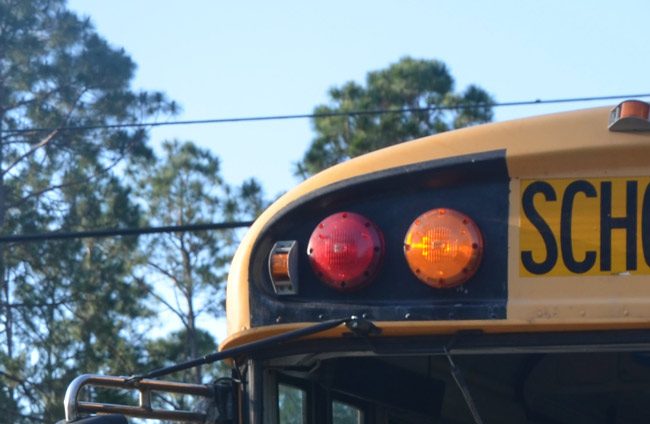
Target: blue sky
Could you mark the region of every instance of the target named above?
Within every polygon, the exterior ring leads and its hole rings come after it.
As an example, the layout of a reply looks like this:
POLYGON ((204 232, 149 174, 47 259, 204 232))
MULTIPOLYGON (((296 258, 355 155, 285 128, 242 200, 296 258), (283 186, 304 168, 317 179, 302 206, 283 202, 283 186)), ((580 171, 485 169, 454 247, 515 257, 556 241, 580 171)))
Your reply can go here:
MULTIPOLYGON (((643 1, 415 1, 350 1, 332 0, 325 2, 289 1, 277 2, 257 1, 235 2, 196 0, 177 2, 118 0, 105 1, 69 0, 70 9, 90 17, 99 31, 112 45, 123 47, 139 66, 133 87, 162 90, 184 107, 178 120, 283 114, 310 113, 315 105, 327 101, 327 89, 350 80, 362 81, 368 71, 382 68, 404 56, 441 59, 448 65, 459 90, 475 82, 501 101, 561 98, 650 92, 647 25, 650 3, 643 1)), ((261 180, 269 196, 288 189, 298 182, 291 174, 291 164, 300 159, 313 136, 309 120, 172 127, 152 130, 153 143, 169 138, 195 141, 221 157, 224 177, 233 184, 253 175, 261 180)), ((496 119, 501 120, 598 105, 592 103, 496 109, 496 119)))

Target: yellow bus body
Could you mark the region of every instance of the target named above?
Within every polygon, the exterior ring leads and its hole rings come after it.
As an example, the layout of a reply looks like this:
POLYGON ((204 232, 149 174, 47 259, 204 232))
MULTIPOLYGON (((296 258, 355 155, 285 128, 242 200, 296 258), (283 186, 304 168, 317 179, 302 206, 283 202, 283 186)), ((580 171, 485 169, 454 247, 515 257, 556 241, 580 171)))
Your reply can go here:
MULTIPOLYGON (((250 229, 239 247, 230 270, 227 289, 227 338, 219 348, 226 349, 309 324, 297 323, 252 327, 249 296, 251 249, 262 230, 277 213, 299 199, 324 187, 355 177, 428 161, 504 149, 509 181, 507 307, 507 318, 492 320, 382 321, 374 322, 383 330, 380 337, 448 334, 463 330, 479 330, 489 333, 631 329, 650 328, 650 269, 644 261, 642 225, 643 215, 643 191, 650 180, 650 132, 612 132, 608 130, 609 108, 592 109, 479 126, 445 133, 401 144, 350 160, 327 170, 307 180, 286 194, 264 212, 250 229), (522 212, 522 195, 532 183, 539 182, 554 190, 558 201, 548 202, 539 196, 534 198, 535 208, 543 216, 554 235, 558 237, 561 216, 558 208, 569 185, 575 181, 583 181, 598 192, 604 181, 611 190, 612 216, 625 215, 625 184, 632 180, 636 189, 636 260, 638 264, 636 272, 620 271, 621 255, 613 254, 611 266, 604 272, 595 266, 578 274, 569 272, 560 259, 546 272, 535 274, 530 272, 522 265, 521 254, 525 251, 539 262, 548 253, 539 247, 542 241, 530 221, 522 212)), ((579 192, 567 201, 575 214, 572 219, 573 255, 576 261, 588 264, 587 256, 598 242, 594 235, 598 225, 598 203, 579 192)), ((611 234, 611 252, 626 244, 626 231, 613 230, 611 234)), ((345 329, 334 329, 317 337, 338 337, 345 329)))

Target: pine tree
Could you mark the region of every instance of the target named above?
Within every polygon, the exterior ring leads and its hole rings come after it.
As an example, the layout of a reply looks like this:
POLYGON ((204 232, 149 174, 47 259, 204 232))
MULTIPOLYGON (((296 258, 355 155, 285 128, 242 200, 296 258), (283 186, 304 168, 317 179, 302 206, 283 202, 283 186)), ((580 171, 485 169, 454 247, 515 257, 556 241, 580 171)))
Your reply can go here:
POLYGON ((434 60, 418 60, 406 57, 384 69, 368 73, 365 86, 354 82, 349 82, 340 87, 332 88, 329 92, 331 104, 316 106, 314 114, 335 114, 347 112, 434 108, 400 113, 362 114, 313 118, 313 125, 316 135, 303 158, 296 166, 295 173, 303 178, 347 159, 391 145, 457 128, 488 122, 492 119, 491 98, 485 91, 473 84, 460 93, 454 92, 454 81, 444 63, 434 60), (448 107, 465 106, 458 109, 436 110, 435 107, 448 107))
MULTIPOLYGON (((234 251, 236 231, 219 231, 183 232, 151 235, 142 238, 143 252, 140 280, 159 304, 176 316, 183 330, 177 334, 185 338, 183 355, 177 360, 185 360, 208 353, 201 350, 201 332, 197 322, 202 313, 217 317, 223 316, 225 271, 225 266, 229 264, 234 251)), ((139 195, 146 207, 145 215, 150 226, 183 225, 201 223, 220 222, 253 217, 264 207, 261 188, 255 180, 246 181, 239 189, 235 190, 225 183, 220 174, 220 161, 215 155, 191 142, 174 141, 163 142, 161 156, 156 164, 140 169, 135 177, 139 182, 139 195)), ((199 383, 203 380, 201 369, 197 368, 190 380, 199 383)))
MULTIPOLYGON (((130 194, 115 176, 116 170, 128 161, 152 159, 145 129, 108 129, 106 125, 138 122, 175 111, 176 105, 159 92, 136 92, 129 88, 136 66, 124 51, 111 46, 97 34, 90 22, 66 10, 65 0, 0 0, 0 232, 5 235, 31 233, 57 229, 80 230, 99 227, 132 226, 140 222, 140 209, 130 201, 130 194), (84 130, 70 130, 69 127, 90 127, 84 130)), ((126 340, 138 318, 146 312, 141 304, 142 288, 128 283, 131 273, 128 259, 137 246, 136 240, 125 239, 0 245, 0 408, 14 409, 13 422, 19 422, 22 415, 33 415, 50 423, 61 418, 61 400, 65 386, 78 370, 128 372, 137 353, 126 340)))

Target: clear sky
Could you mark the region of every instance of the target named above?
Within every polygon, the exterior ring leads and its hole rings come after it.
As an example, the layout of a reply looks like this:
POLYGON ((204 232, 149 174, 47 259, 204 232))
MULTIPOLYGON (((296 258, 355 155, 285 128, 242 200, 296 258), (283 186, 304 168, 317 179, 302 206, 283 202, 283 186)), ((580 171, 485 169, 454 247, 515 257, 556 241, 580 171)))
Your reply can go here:
MULTIPOLYGON (((649 1, 566 1, 503 1, 329 0, 325 2, 293 1, 241 1, 190 0, 182 2, 143 0, 73 0, 68 2, 71 9, 90 18, 100 32, 112 45, 124 48, 139 66, 133 87, 161 90, 180 103, 184 110, 177 120, 266 115, 310 113, 315 105, 326 101, 328 88, 352 80, 363 81, 368 70, 381 69, 407 55, 417 58, 436 58, 448 64, 459 90, 475 82, 501 101, 508 101, 644 93, 650 92, 648 17, 650 10, 649 1)), ((195 141, 221 157, 225 180, 235 184, 250 176, 258 177, 270 197, 298 183, 291 173, 292 164, 301 158, 313 136, 309 120, 169 127, 152 130, 153 143, 169 138, 195 141)), ((592 103, 496 109, 496 119, 503 120, 562 110, 597 106, 592 103)))

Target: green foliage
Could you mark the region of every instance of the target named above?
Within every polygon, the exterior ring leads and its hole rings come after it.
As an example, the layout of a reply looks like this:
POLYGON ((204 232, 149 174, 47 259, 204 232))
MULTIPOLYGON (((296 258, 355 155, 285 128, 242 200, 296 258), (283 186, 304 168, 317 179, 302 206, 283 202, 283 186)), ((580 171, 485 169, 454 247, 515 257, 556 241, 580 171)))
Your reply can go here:
POLYGON ((361 411, 355 406, 340 402, 334 401, 332 404, 332 422, 336 424, 360 424, 363 422, 362 415, 361 411))
POLYGON ((278 387, 278 420, 279 424, 303 424, 306 420, 306 393, 301 389, 288 385, 280 384, 278 387))
MULTIPOLYGON (((214 352, 217 348, 213 335, 203 329, 196 329, 193 335, 189 334, 186 328, 172 333, 164 337, 149 341, 146 345, 147 362, 149 367, 155 369, 180 363, 187 360, 188 340, 193 339, 197 346, 197 350, 203 353, 214 352)), ((202 410, 205 406, 205 399, 193 396, 156 393, 152 400, 155 407, 163 409, 175 408, 179 409, 202 410)), ((202 366, 201 377, 204 383, 214 382, 219 378, 231 375, 225 363, 219 362, 202 366)), ((196 369, 192 369, 172 374, 164 378, 176 381, 192 381, 196 379, 196 369)))
MULTIPOLYGON (((159 162, 147 145, 147 132, 142 129, 114 129, 107 125, 140 122, 177 112, 178 106, 159 92, 135 92, 130 86, 136 66, 124 50, 111 46, 97 34, 89 21, 67 11, 64 0, 0 0, 0 231, 4 234, 38 233, 58 229, 70 231, 101 228, 212 222, 258 212, 263 206, 261 188, 253 179, 233 190, 222 182, 217 158, 190 143, 168 143, 163 147, 166 157, 159 162), (132 170, 132 177, 140 182, 140 204, 121 177, 132 170), (68 127, 86 127, 72 131, 68 127)), ((15 423, 25 414, 50 423, 62 418, 62 399, 67 383, 81 372, 129 374, 152 367, 145 361, 177 360, 215 349, 214 341, 194 326, 196 317, 207 308, 220 315, 224 271, 236 233, 205 232, 198 234, 174 234, 140 240, 132 237, 25 244, 0 247, 0 409, 15 415, 15 423), (147 298, 158 293, 151 273, 137 274, 145 266, 154 266, 156 276, 177 282, 176 289, 183 293, 188 309, 178 308, 186 331, 167 340, 181 352, 156 349, 156 343, 148 344, 141 330, 149 325, 152 315, 147 298), (199 294, 210 301, 194 302, 199 294)))
MULTIPOLYGON (((183 347, 182 355, 171 355, 180 361, 206 354, 196 320, 205 312, 215 317, 223 316, 225 267, 230 261, 234 250, 236 231, 202 231, 150 235, 142 238, 143 253, 140 260, 142 264, 139 274, 141 283, 159 303, 176 316, 183 329, 184 343, 177 345, 183 347)), ((135 176, 139 184, 138 192, 143 204, 148 225, 157 226, 180 225, 229 221, 244 216, 256 215, 264 206, 261 188, 255 180, 249 180, 236 190, 224 183, 220 175, 220 163, 216 156, 190 142, 181 143, 175 140, 162 143, 162 156, 149 166, 142 167, 135 176)), ((201 369, 196 369, 192 380, 202 382, 201 369)))
POLYGON ((364 111, 418 109, 477 105, 473 107, 447 110, 419 110, 402 113, 366 114, 314 118, 313 125, 316 135, 304 157, 296 166, 296 174, 305 177, 347 159, 391 145, 452 129, 488 122, 493 118, 490 105, 494 101, 483 89, 473 85, 460 93, 454 92, 454 81, 444 63, 434 60, 418 60, 406 57, 382 70, 370 72, 367 76, 365 87, 353 81, 329 90, 331 104, 316 106, 314 114, 327 114, 364 111))
MULTIPOLYGON (((219 173, 219 160, 208 151, 188 142, 171 141, 163 143, 163 157, 153 164, 140 170, 138 193, 144 204, 148 224, 154 226, 180 225, 231 220, 237 213, 237 204, 229 186, 224 184, 219 173)), ((231 258, 234 232, 201 231, 191 232, 158 234, 144 237, 144 263, 149 269, 145 275, 154 271, 157 277, 167 282, 185 302, 184 308, 168 305, 187 328, 200 312, 195 310, 195 296, 199 293, 212 300, 206 307, 219 304, 221 284, 225 277, 223 267, 231 258)), ((160 283, 150 283, 154 286, 160 283)))
MULTIPOLYGON (((97 34, 88 20, 81 19, 67 10, 63 0, 0 0, 0 231, 4 234, 24 234, 58 229, 77 230, 102 227, 135 226, 140 223, 141 209, 130 200, 132 195, 115 176, 115 165, 132 161, 144 162, 152 158, 145 131, 102 128, 70 131, 64 127, 131 123, 175 112, 178 107, 159 92, 135 92, 129 87, 136 65, 123 50, 112 47, 97 34)), ((31 415, 48 423, 62 418, 62 399, 67 383, 80 372, 133 373, 140 351, 132 339, 137 324, 150 313, 141 302, 146 293, 140 285, 133 284, 131 256, 138 245, 135 239, 122 238, 110 240, 81 240, 0 246, 0 408, 17 408, 22 415, 31 415)))
POLYGON ((260 215, 269 205, 269 201, 264 197, 264 193, 261 185, 256 179, 250 178, 242 183, 242 184, 237 190, 235 194, 237 201, 237 212, 239 217, 243 219, 253 219, 260 215))
MULTIPOLYGON (((179 363, 187 360, 187 343, 189 336, 187 330, 183 329, 172 333, 164 337, 148 341, 146 345, 146 352, 148 365, 155 369, 179 363)), ((204 354, 215 352, 218 348, 213 335, 206 330, 196 329, 194 337, 197 346, 197 350, 204 354)), ((208 366, 204 366, 204 378, 208 381, 213 381, 218 378, 227 374, 224 363, 216 363, 208 366)), ((191 370, 180 372, 176 375, 169 377, 181 381, 192 380, 191 370)))

